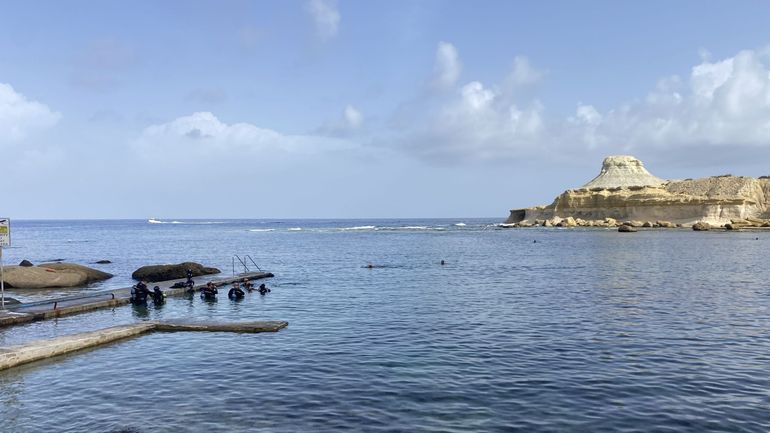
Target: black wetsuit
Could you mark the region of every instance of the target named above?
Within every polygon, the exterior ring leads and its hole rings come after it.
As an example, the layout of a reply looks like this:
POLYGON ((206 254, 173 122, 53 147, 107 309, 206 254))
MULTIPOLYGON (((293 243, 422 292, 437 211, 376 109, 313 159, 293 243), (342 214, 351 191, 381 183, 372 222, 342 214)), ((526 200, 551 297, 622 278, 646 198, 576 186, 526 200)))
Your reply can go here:
POLYGON ((156 286, 151 294, 153 301, 156 305, 161 304, 165 302, 165 297, 164 293, 160 290, 160 288, 156 286))
POLYGON ((201 296, 202 298, 211 299, 215 299, 218 292, 217 287, 205 286, 201 289, 201 296))
POLYGON ((146 304, 148 295, 150 295, 150 291, 144 283, 140 281, 135 287, 132 291, 131 296, 131 302, 134 304, 146 304))
POLYGON ((230 289, 228 293, 228 297, 231 299, 240 299, 244 297, 245 293, 240 288, 234 287, 230 289))

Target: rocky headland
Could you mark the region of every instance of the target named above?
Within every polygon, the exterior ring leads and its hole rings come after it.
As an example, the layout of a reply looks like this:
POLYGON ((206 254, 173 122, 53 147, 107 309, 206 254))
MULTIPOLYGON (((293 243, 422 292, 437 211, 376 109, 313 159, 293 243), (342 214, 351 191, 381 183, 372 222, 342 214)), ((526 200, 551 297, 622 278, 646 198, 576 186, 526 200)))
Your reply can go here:
POLYGON ((632 156, 610 156, 604 159, 600 174, 582 187, 568 190, 559 195, 550 205, 511 210, 509 216, 504 225, 524 227, 533 226, 557 226, 566 227, 577 226, 616 227, 624 224, 633 227, 691 227, 697 223, 702 223, 699 228, 714 226, 735 229, 749 227, 770 227, 770 178, 764 176, 759 178, 729 175, 715 176, 697 179, 673 180, 664 180, 654 176, 647 171, 641 161, 632 156))

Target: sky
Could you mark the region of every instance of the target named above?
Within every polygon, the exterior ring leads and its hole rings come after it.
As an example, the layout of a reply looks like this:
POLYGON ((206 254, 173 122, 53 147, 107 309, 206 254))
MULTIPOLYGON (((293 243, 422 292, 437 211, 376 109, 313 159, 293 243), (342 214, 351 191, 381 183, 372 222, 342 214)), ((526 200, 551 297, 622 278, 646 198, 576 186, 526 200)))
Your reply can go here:
POLYGON ((0 215, 12 218, 314 218, 507 217, 509 209, 549 203, 563 190, 580 186, 597 175, 605 155, 628 154, 640 158, 651 173, 662 178, 689 178, 726 174, 754 176, 770 175, 770 3, 713 1, 582 2, 309 0, 295 1, 2 1, 0 20, 0 215))

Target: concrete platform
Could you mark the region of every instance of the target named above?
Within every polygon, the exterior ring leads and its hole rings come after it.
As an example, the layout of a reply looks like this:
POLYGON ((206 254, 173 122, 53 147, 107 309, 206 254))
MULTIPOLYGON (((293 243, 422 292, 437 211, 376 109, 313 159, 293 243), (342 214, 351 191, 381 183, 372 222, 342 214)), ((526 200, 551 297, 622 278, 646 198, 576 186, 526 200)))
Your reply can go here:
MULTIPOLYGON (((0 327, 13 325, 51 318, 81 313, 103 308, 107 308, 129 304, 131 287, 97 292, 90 294, 68 297, 63 297, 46 301, 20 304, 8 306, 6 310, 0 310, 0 327)), ((252 272, 229 277, 211 278, 211 276, 204 276, 195 278, 197 289, 211 281, 217 286, 228 285, 243 279, 254 280, 273 277, 273 273, 265 272, 252 272)), ((171 288, 175 283, 187 281, 185 278, 159 282, 150 283, 149 287, 159 286, 167 296, 175 296, 185 294, 186 288, 171 288)))
POLYGON ((275 332, 288 326, 288 322, 282 321, 270 321, 219 323, 214 323, 179 321, 167 322, 144 322, 128 325, 117 326, 95 331, 87 332, 44 340, 39 340, 24 344, 0 348, 0 370, 11 368, 24 364, 61 355, 92 347, 101 345, 155 331, 172 332, 185 332, 196 331, 219 332, 255 333, 264 332, 275 332))

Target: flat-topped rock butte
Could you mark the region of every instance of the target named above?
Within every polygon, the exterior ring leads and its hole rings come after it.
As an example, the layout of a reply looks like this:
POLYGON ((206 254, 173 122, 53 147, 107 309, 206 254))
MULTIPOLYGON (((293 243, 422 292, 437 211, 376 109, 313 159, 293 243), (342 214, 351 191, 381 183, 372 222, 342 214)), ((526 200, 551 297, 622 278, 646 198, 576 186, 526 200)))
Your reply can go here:
POLYGON ((608 221, 630 221, 653 222, 662 227, 675 224, 690 225, 700 221, 716 226, 752 221, 762 224, 763 220, 770 218, 770 179, 728 175, 682 180, 663 180, 651 174, 637 158, 623 155, 605 157, 599 175, 581 187, 567 190, 558 196, 550 205, 511 210, 505 224, 517 224, 523 226, 542 224, 546 221, 568 220, 570 225, 606 225, 608 221))

